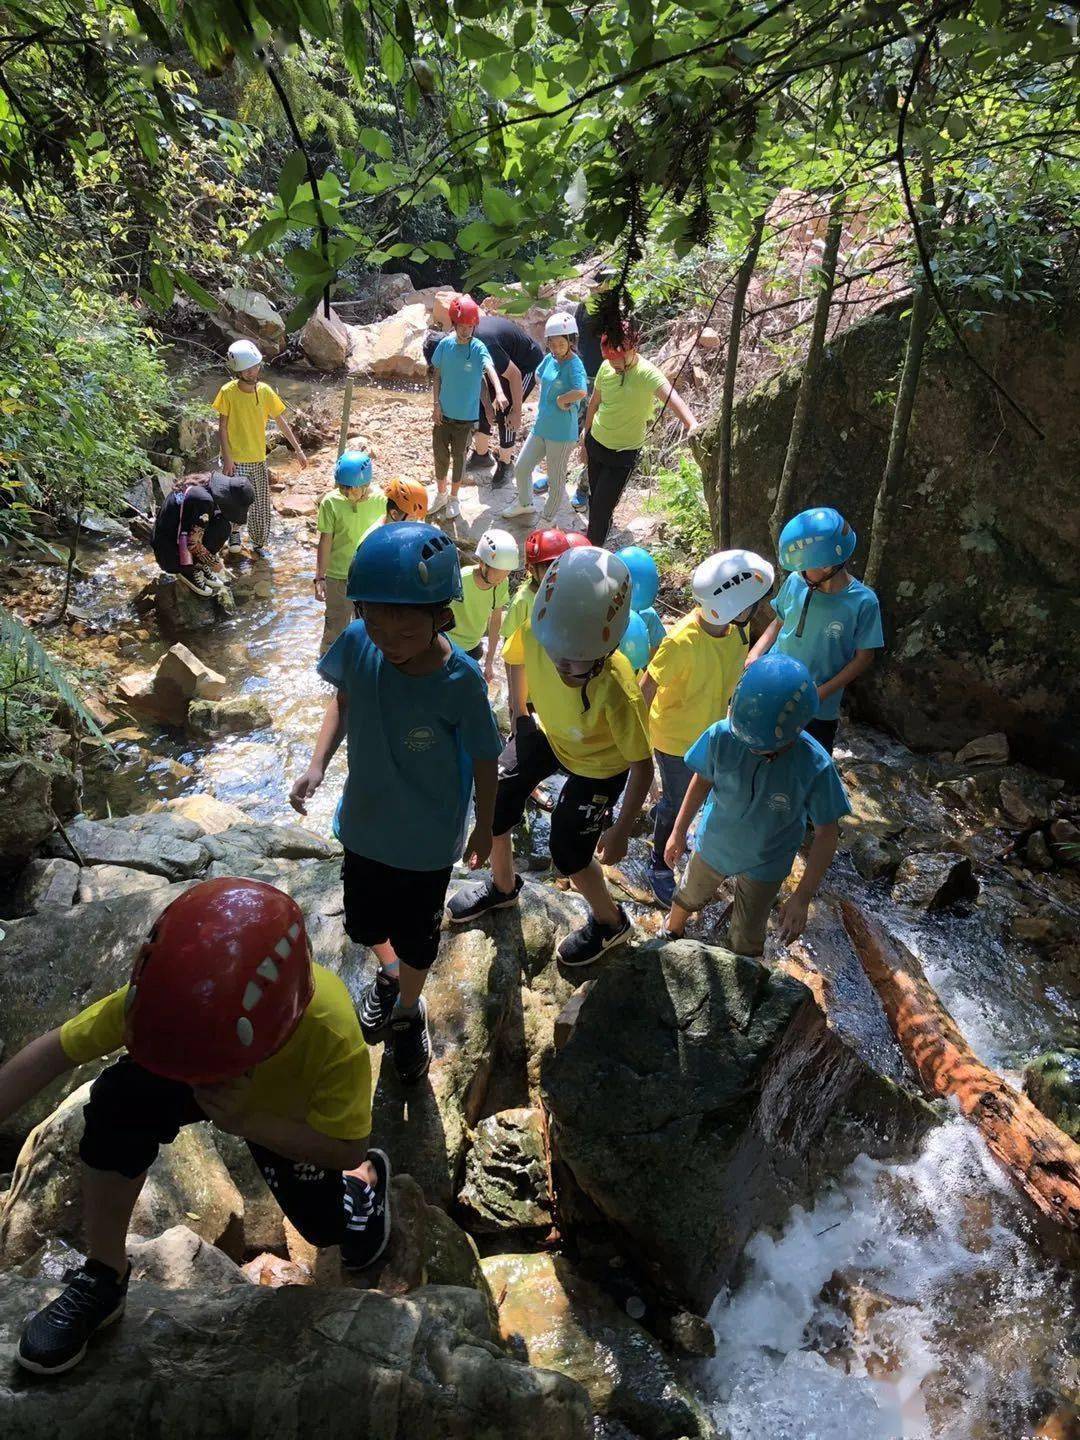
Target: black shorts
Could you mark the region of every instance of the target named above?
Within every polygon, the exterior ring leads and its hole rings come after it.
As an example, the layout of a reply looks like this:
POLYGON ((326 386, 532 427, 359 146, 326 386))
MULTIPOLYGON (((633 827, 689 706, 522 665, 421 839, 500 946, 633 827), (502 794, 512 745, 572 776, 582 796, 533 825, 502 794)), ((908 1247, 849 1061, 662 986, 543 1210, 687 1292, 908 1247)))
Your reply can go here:
POLYGON ((805 727, 806 733, 810 734, 831 756, 832 754, 839 723, 839 719, 828 720, 816 718, 808 722, 805 727))
POLYGON ((552 815, 550 831, 550 856, 555 867, 562 875, 571 876, 587 867, 594 855, 598 840, 610 822, 613 809, 625 786, 630 771, 625 770, 613 776, 599 779, 579 776, 565 770, 540 727, 522 726, 519 720, 513 751, 501 760, 493 829, 496 837, 505 834, 522 819, 530 794, 544 779, 561 772, 568 776, 552 815))
POLYGON ((390 941, 399 960, 415 970, 428 970, 437 956, 451 867, 430 871, 415 871, 398 869, 346 850, 342 868, 346 931, 352 940, 369 947, 390 941))
MULTIPOLYGON (((500 449, 512 449, 516 443, 517 435, 516 431, 509 423, 509 408, 497 415, 500 449)), ((522 386, 522 403, 528 397, 534 388, 536 379, 535 372, 528 372, 523 375, 522 386)), ((492 427, 485 408, 482 405, 477 427, 480 433, 491 436, 492 427)), ((489 379, 485 379, 489 398, 493 400, 494 390, 489 379)))

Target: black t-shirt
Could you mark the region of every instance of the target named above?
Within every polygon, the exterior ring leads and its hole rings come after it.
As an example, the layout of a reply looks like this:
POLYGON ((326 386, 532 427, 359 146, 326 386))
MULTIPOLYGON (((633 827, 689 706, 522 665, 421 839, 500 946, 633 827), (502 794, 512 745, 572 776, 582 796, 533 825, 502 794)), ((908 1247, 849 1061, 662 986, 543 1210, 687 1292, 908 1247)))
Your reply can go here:
POLYGON ((167 573, 176 573, 180 565, 178 536, 181 531, 190 534, 193 528, 199 527, 204 530, 203 543, 206 549, 214 554, 228 542, 231 527, 230 523, 219 510, 207 486, 196 484, 184 490, 177 488, 168 495, 158 511, 153 534, 153 550, 160 568, 167 573))
POLYGON ((578 328, 578 339, 577 350, 589 379, 594 380, 602 362, 600 335, 594 315, 590 311, 587 302, 583 301, 577 305, 574 315, 578 328))
POLYGON ((508 362, 512 361, 522 373, 523 377, 535 371, 543 360, 544 351, 526 331, 504 316, 482 316, 474 332, 475 336, 489 349, 496 370, 500 377, 505 374, 508 362))

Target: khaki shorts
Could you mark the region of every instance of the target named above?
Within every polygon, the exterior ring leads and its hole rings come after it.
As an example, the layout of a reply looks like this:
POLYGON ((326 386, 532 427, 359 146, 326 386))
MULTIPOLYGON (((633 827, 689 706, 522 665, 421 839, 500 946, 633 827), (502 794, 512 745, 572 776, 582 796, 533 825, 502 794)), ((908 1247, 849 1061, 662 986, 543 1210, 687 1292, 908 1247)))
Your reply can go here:
POLYGON ((346 598, 347 580, 326 579, 325 618, 320 648, 320 658, 326 653, 334 642, 354 619, 353 603, 346 598))
POLYGON ((475 426, 475 422, 445 419, 433 425, 433 445, 435 476, 440 483, 445 479, 448 466, 451 470, 451 482, 454 487, 460 485, 463 476, 468 446, 475 426))
MULTIPOLYGON (((763 953, 769 915, 774 901, 782 885, 782 880, 763 882, 740 875, 736 880, 733 908, 729 927, 728 946, 734 953, 756 957, 763 953)), ((674 900, 675 905, 692 912, 704 908, 715 896, 725 877, 711 867, 695 852, 691 857, 674 900)))

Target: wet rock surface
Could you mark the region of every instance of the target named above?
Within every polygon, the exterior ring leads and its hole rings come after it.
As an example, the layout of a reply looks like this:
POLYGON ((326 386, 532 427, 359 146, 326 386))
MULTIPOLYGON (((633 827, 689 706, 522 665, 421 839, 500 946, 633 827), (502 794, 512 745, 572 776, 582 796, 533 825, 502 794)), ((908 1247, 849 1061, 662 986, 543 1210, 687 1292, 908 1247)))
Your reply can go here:
POLYGON ((457 1199, 472 1229, 478 1232, 549 1230, 553 1218, 542 1118, 537 1111, 525 1108, 500 1112, 481 1120, 474 1133, 473 1144, 466 1161, 465 1184, 457 1199))

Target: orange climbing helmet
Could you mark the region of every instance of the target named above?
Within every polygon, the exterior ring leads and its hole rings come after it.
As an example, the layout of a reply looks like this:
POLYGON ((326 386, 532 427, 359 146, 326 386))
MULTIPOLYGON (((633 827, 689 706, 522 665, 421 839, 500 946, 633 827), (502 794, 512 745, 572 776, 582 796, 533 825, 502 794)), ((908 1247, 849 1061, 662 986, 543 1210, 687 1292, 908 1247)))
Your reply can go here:
POLYGON ((383 490, 386 500, 402 513, 407 520, 420 521, 425 520, 428 512, 428 494, 425 486, 419 482, 398 477, 393 477, 384 483, 383 490))

